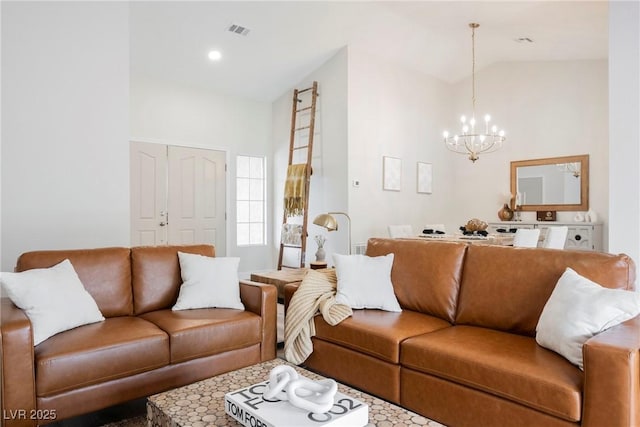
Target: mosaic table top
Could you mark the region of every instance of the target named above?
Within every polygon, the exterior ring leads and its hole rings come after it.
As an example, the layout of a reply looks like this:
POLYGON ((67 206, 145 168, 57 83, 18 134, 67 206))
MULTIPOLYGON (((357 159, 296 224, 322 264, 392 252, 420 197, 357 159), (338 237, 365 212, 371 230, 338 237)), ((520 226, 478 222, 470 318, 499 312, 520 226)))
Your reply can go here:
MULTIPOLYGON (((281 359, 275 359, 266 362, 217 376, 176 389, 149 397, 147 403, 147 417, 150 427, 197 427, 220 426, 239 426, 237 422, 224 412, 224 397, 225 393, 266 380, 272 368, 288 362, 281 359)), ((396 426, 413 427, 418 426, 445 427, 438 423, 383 400, 341 384, 339 384, 339 391, 367 403, 369 407, 369 426, 387 427, 396 426)), ((299 367, 294 367, 301 375, 314 380, 325 378, 299 367)))

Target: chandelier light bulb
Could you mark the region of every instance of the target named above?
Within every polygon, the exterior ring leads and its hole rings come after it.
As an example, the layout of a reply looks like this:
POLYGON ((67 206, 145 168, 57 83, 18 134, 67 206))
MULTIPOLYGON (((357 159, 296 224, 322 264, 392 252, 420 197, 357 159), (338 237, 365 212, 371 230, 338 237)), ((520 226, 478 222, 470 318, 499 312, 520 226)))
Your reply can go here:
POLYGON ((485 122, 489 123, 488 122, 490 121, 491 117, 488 113, 487 116, 486 114, 484 118, 485 122))
POLYGON ((465 134, 467 133, 469 129, 468 125, 464 125, 462 129, 465 134))
POLYGON ((449 133, 448 131, 444 131, 443 134, 444 138, 448 138, 449 134, 449 133))
POLYGON ((495 125, 493 125, 491 129, 492 133, 495 134, 496 134, 497 130, 497 126, 495 125))
POLYGON ((504 137, 505 136, 505 132, 504 130, 500 130, 498 134, 500 137, 504 137))
POLYGON ((469 122, 469 123, 473 129, 473 126, 474 128, 476 122, 474 117, 472 117, 469 122))
POLYGON ((466 123, 466 116, 462 115, 460 120, 462 124, 466 123))

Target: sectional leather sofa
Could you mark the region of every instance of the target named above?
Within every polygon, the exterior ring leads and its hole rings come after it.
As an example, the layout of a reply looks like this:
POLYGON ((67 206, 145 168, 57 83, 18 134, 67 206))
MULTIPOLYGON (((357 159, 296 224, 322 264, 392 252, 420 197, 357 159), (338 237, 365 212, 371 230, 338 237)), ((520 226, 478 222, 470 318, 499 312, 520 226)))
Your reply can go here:
POLYGON ((2 299, 0 337, 2 410, 4 426, 33 426, 70 417, 187 384, 222 373, 276 358, 276 287, 241 280, 240 291, 245 310, 207 309, 172 311, 181 283, 178 251, 214 257, 214 247, 206 245, 47 251, 25 253, 18 259, 16 271, 49 267, 69 258, 88 292, 93 296, 106 320, 57 334, 34 347, 29 319, 7 298, 2 299))
MULTIPOLYGON (((328 325, 320 315, 314 318, 316 334, 313 340, 313 353, 304 363, 308 368, 393 402, 449 426, 543 426, 640 427, 640 321, 637 317, 591 338, 583 347, 584 371, 554 352, 539 346, 534 337, 539 317, 559 278, 567 267, 607 288, 634 289, 635 266, 628 256, 589 252, 520 248, 400 239, 369 239, 367 253, 370 257, 395 253, 391 276, 395 293, 403 310, 399 313, 367 309, 354 311, 353 316, 334 326, 328 325)), ((287 304, 298 284, 288 284, 285 289, 287 304)))

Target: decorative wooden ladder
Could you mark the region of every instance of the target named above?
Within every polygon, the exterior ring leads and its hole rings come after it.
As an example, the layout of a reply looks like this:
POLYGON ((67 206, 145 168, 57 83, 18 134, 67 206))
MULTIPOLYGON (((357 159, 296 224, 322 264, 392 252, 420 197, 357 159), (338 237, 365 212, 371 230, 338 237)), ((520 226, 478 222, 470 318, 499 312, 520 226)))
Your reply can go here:
POLYGON ((286 208, 283 214, 280 247, 278 261, 278 271, 283 267, 294 268, 302 268, 305 264, 309 196, 310 182, 312 171, 311 165, 312 159, 314 135, 316 110, 318 91, 318 84, 315 80, 310 88, 302 89, 295 89, 293 94, 289 152, 288 161, 288 166, 294 164, 294 154, 300 150, 306 150, 306 161, 304 201, 304 205, 301 224, 291 223, 292 224, 301 226, 300 243, 287 243, 283 242, 282 235, 289 218, 286 208), (283 265, 284 253, 286 249, 295 250, 299 250, 299 265, 283 265), (303 102, 299 95, 311 91, 310 101, 310 105, 302 106, 303 102), (300 118, 308 116, 308 124, 303 125, 298 122, 298 113, 303 113, 300 118))

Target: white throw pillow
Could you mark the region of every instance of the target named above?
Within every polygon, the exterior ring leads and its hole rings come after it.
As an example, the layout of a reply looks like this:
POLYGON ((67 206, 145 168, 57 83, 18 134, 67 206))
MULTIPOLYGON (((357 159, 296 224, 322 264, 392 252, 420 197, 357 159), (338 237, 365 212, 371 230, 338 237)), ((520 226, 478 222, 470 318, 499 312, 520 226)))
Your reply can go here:
POLYGON ((384 256, 371 257, 364 255, 344 255, 334 254, 333 258, 336 267, 337 283, 336 303, 347 305, 355 309, 362 309, 366 308, 397 312, 402 311, 395 295, 391 279, 391 271, 395 254, 391 253, 384 256))
POLYGON ((636 292, 617 289, 608 289, 580 275, 568 267, 558 281, 554 290, 543 310, 536 328, 536 341, 542 346, 558 353, 583 370, 583 357, 582 348, 584 343, 593 336, 611 327, 637 316, 640 312, 640 295, 636 292))
POLYGON ((1 273, 0 278, 4 291, 16 306, 24 310, 32 325, 34 346, 56 334, 83 325, 103 321, 104 318, 92 296, 85 289, 70 261, 66 259, 53 267, 27 270, 19 273, 1 273))
POLYGON ((181 274, 183 282, 180 288, 178 299, 172 310, 181 310, 203 308, 227 308, 244 310, 244 306, 241 301, 239 284, 238 269, 240 259, 232 257, 209 257, 201 255, 178 252, 181 274))

